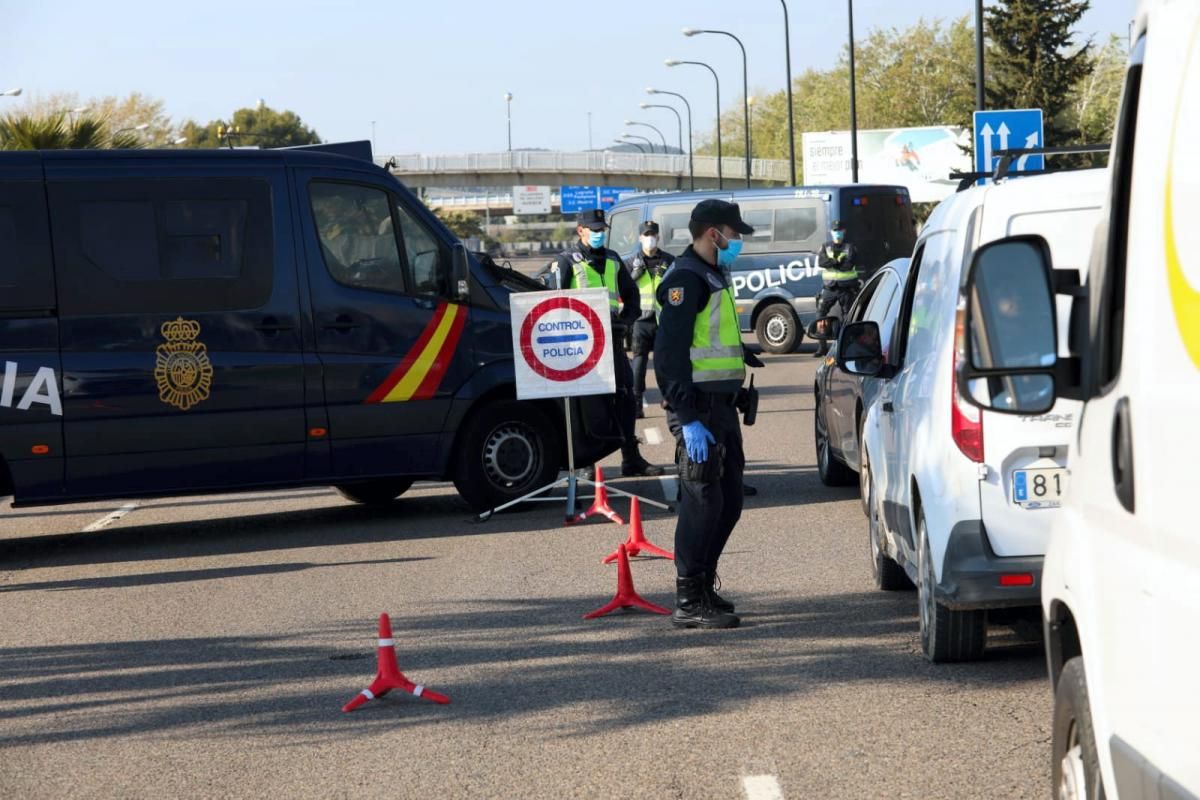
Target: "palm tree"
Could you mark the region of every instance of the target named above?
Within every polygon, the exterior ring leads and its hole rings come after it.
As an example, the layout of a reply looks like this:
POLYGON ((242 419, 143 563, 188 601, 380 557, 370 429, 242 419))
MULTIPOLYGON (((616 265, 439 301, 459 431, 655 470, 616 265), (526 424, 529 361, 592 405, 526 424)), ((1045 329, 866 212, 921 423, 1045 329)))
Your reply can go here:
POLYGON ((128 149, 141 148, 142 144, 136 135, 127 132, 109 135, 107 121, 98 118, 82 116, 72 121, 61 115, 42 117, 11 114, 0 119, 0 150, 61 149, 128 149))

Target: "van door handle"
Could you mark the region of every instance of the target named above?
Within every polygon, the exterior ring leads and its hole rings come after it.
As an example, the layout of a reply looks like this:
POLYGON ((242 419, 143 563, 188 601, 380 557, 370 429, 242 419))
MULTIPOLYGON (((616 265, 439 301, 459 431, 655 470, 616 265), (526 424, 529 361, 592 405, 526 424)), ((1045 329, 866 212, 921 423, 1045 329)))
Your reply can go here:
POLYGON ((354 319, 346 314, 339 314, 331 323, 323 324, 324 329, 342 332, 347 332, 360 326, 352 320, 354 319))
POLYGON ((1115 493, 1122 506, 1130 513, 1134 513, 1135 507, 1134 482, 1134 470, 1132 446, 1132 436, 1129 406, 1129 399, 1126 397, 1119 400, 1115 409, 1112 439, 1112 465, 1115 493))
POLYGON ((882 405, 882 411, 886 413, 894 413, 894 404, 890 401, 885 401, 882 405))
POLYGON ((258 331, 268 333, 275 333, 292 330, 295 326, 288 324, 281 324, 275 316, 268 316, 263 319, 261 323, 254 327, 258 331))

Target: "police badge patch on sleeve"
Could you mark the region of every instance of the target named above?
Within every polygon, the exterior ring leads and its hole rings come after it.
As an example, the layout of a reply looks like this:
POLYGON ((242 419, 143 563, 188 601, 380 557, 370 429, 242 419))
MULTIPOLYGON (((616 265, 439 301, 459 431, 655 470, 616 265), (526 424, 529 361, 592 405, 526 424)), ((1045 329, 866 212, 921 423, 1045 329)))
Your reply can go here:
POLYGON ((668 301, 670 305, 677 306, 681 305, 684 298, 684 291, 683 287, 673 287, 669 289, 668 296, 668 301))

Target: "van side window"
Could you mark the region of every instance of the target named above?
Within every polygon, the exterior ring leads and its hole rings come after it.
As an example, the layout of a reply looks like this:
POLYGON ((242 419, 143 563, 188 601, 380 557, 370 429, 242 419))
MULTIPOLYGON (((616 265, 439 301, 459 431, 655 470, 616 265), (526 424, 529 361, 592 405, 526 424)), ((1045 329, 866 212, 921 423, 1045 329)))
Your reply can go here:
POLYGON ((653 209, 652 219, 660 224, 660 246, 665 249, 677 254, 683 251, 692 241, 688 227, 692 209, 695 204, 683 204, 661 205, 653 209))
POLYGON ((448 295, 448 271, 442 267, 445 262, 437 239, 402 206, 398 205, 396 209, 400 224, 405 254, 410 270, 412 293, 442 296, 448 295))
POLYGON ((405 281, 387 193, 379 189, 355 184, 315 181, 310 184, 310 201, 324 261, 331 276, 339 283, 356 288, 404 293, 405 281))
POLYGON ((40 182, 0 182, 0 310, 49 310, 55 307, 53 271, 45 202, 40 182))
POLYGON ((824 240, 822 200, 790 197, 760 200, 751 199, 741 203, 741 212, 744 220, 755 228, 755 233, 745 237, 744 253, 788 252, 819 249, 824 240))
POLYGON ((271 190, 267 181, 251 179, 180 179, 129 179, 51 183, 50 193, 55 222, 54 233, 58 257, 60 305, 63 315, 221 311, 258 308, 269 300, 274 274, 271 190))

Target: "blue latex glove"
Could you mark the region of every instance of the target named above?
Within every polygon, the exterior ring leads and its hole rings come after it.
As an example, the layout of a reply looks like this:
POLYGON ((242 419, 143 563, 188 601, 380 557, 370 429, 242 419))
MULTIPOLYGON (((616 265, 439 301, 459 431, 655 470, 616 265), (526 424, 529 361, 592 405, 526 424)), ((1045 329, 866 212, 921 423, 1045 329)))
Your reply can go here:
POLYGON ((695 463, 703 463, 707 460, 709 452, 708 443, 715 443, 715 438, 702 422, 697 420, 682 426, 682 431, 688 456, 695 463))

